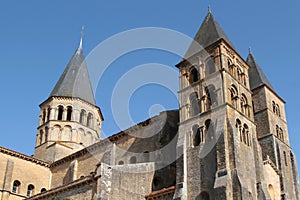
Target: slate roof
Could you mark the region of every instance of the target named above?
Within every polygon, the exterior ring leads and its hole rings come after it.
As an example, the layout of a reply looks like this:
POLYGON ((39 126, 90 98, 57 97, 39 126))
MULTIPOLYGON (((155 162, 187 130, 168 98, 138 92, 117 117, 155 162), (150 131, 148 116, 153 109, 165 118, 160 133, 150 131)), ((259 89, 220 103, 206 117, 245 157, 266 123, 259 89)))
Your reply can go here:
MULTIPOLYGON (((215 19, 211 12, 209 11, 201 25, 200 28, 196 34, 195 38, 194 36, 194 41, 201 45, 204 49, 208 46, 221 39, 221 38, 225 40, 233 49, 235 49, 233 45, 219 24, 215 19)), ((192 43, 187 52, 185 56, 185 58, 187 58, 200 51, 199 46, 192 43)))
POLYGON ((56 85, 50 95, 50 97, 54 96, 59 97, 76 97, 94 105, 95 105, 95 101, 93 91, 91 85, 88 71, 86 63, 84 54, 82 48, 82 39, 79 46, 72 57, 67 66, 56 85))
POLYGON ((260 86, 265 85, 274 91, 275 91, 272 86, 269 80, 268 80, 266 76, 259 65, 257 63, 252 53, 250 51, 246 61, 250 66, 249 72, 250 82, 250 86, 251 90, 252 90, 260 86))

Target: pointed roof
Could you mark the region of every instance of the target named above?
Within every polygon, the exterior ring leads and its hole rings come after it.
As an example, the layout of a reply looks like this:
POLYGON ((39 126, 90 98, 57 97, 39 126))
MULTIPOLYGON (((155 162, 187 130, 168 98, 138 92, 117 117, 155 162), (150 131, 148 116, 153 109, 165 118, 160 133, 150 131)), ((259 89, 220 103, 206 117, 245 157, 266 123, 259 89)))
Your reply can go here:
MULTIPOLYGON (((208 46, 221 39, 223 39, 234 49, 235 49, 233 45, 219 24, 215 19, 209 8, 208 13, 205 18, 200 27, 194 38, 194 41, 201 45, 204 49, 208 46)), ((187 57, 191 56, 199 51, 199 49, 195 49, 196 45, 192 44, 186 54, 187 57)))
POLYGON ((72 57, 67 66, 56 85, 50 95, 50 97, 54 96, 65 97, 76 97, 95 105, 95 101, 93 92, 86 63, 85 58, 82 47, 82 38, 81 38, 79 46, 72 57))
POLYGON ((249 72, 250 82, 250 86, 251 90, 252 90, 260 86, 265 85, 274 91, 274 90, 270 82, 267 78, 266 76, 259 65, 257 63, 251 51, 249 51, 249 54, 246 61, 250 66, 249 72))

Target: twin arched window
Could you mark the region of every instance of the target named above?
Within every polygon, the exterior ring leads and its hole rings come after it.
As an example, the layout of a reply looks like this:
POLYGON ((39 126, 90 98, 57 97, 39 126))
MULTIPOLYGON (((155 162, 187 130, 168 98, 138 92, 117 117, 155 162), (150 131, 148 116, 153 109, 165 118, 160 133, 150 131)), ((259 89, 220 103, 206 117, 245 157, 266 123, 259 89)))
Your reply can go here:
POLYGON ((214 133, 214 129, 212 121, 209 119, 205 121, 204 126, 199 127, 199 125, 194 125, 192 128, 193 147, 199 146, 201 143, 205 143, 207 136, 210 136, 207 138, 213 138, 214 133))
MULTIPOLYGON (((247 116, 250 117, 250 107, 248 101, 248 100, 245 94, 241 94, 240 101, 240 108, 242 113, 247 116)), ((239 98, 238 97, 238 93, 237 89, 235 85, 232 85, 230 89, 229 88, 230 96, 230 103, 234 108, 238 109, 238 103, 237 103, 239 98)))
POLYGON ((239 66, 234 65, 230 59, 228 59, 227 63, 229 71, 229 72, 231 75, 245 86, 247 85, 246 76, 246 75, 239 66))
POLYGON ((236 124, 237 132, 239 133, 240 137, 240 141, 248 146, 251 146, 251 137, 249 132, 249 128, 247 124, 242 125, 241 121, 238 119, 236 119, 236 124))
POLYGON ((201 112, 205 112, 211 109, 212 105, 217 105, 218 103, 216 91, 215 86, 211 84, 211 85, 208 86, 204 88, 203 96, 202 96, 200 100, 197 92, 195 92, 191 93, 189 97, 190 104, 191 106, 190 111, 190 115, 193 116, 194 116, 200 113, 201 112))
POLYGON ((283 129, 277 125, 276 126, 276 135, 279 139, 283 141, 284 140, 284 136, 283 129))
MULTIPOLYGON (((189 72, 189 80, 190 84, 192 84, 200 80, 200 77, 206 75, 204 76, 208 76, 213 73, 216 72, 216 66, 213 57, 209 57, 206 61, 205 64, 206 62, 205 66, 202 64, 199 65, 199 67, 191 66, 189 72), (201 74, 200 72, 201 70, 201 74)), ((200 60, 199 62, 201 62, 200 60)))
MULTIPOLYGON (((63 120, 64 107, 60 105, 60 106, 57 107, 57 112, 58 110, 57 116, 57 120, 63 120)), ((64 120, 71 121, 72 119, 72 111, 73 111, 71 106, 67 106, 67 112, 66 119, 64 120)))
POLYGON ((92 127, 93 125, 93 115, 92 113, 88 113, 88 116, 87 113, 83 108, 80 113, 80 117, 79 122, 80 123, 89 127, 92 127))
POLYGON ((280 117, 281 117, 281 114, 279 105, 274 102, 276 101, 272 101, 272 109, 275 114, 280 117))

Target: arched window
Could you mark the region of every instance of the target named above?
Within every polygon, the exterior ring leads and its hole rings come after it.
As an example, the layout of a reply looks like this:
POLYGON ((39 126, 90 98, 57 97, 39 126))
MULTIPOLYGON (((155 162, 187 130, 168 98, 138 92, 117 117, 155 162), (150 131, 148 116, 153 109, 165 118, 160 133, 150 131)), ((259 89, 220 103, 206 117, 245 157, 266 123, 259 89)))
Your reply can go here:
POLYGON ((247 98, 243 93, 241 96, 241 112, 247 116, 249 116, 248 107, 248 102, 247 98))
POLYGON ((242 76, 243 76, 242 70, 238 67, 237 70, 237 77, 238 81, 242 82, 243 80, 242 76))
POLYGON ((276 125, 276 136, 279 137, 279 127, 280 126, 276 125))
POLYGON ((27 196, 30 197, 32 196, 34 192, 34 188, 35 188, 31 183, 29 186, 28 184, 27 192, 27 196))
POLYGON ((285 166, 287 166, 288 165, 287 160, 287 155, 285 151, 283 151, 284 158, 285 166))
POLYGON ((234 108, 237 108, 237 104, 238 94, 236 86, 232 85, 232 87, 230 89, 230 97, 231 103, 234 108))
POLYGON ((214 135, 214 126, 213 122, 209 119, 205 121, 205 129, 204 133, 205 137, 210 138, 208 139, 213 139, 214 135))
POLYGON ((72 117, 72 108, 73 107, 69 106, 67 108, 67 121, 71 121, 72 117))
POLYGON ((49 128, 47 127, 45 127, 45 142, 49 141, 48 140, 49 128))
POLYGON ((272 108, 274 113, 276 113, 276 104, 273 100, 272 102, 272 108))
POLYGON ((218 104, 217 100, 217 96, 215 86, 211 84, 206 87, 205 88, 205 95, 206 99, 205 97, 206 110, 212 109, 211 108, 212 105, 216 105, 218 104))
POLYGON ((294 165, 294 160, 295 162, 294 156, 292 152, 290 152, 290 154, 291 164, 294 165))
POLYGON ((89 113, 87 119, 87 125, 88 127, 92 127, 93 123, 92 122, 93 117, 92 113, 89 113))
POLYGON ((232 62, 229 58, 227 61, 227 65, 230 73, 233 74, 233 67, 232 62))
POLYGON ((279 139, 283 139, 281 137, 281 133, 282 129, 277 125, 276 126, 276 135, 279 139))
POLYGON ((198 70, 194 67, 192 67, 190 71, 190 83, 193 83, 198 81, 199 79, 199 74, 198 70))
POLYGON ((64 110, 63 106, 58 106, 58 111, 57 120, 62 120, 64 110))
POLYGON ((211 99, 211 94, 208 87, 205 87, 205 90, 204 103, 203 103, 205 106, 204 110, 207 111, 211 109, 212 102, 211 99))
POLYGON ((244 124, 242 132, 242 142, 247 145, 250 146, 251 144, 251 139, 249 133, 249 128, 247 124, 244 124))
POLYGON ((192 128, 193 136, 193 147, 199 146, 200 142, 200 134, 199 127, 198 125, 194 125, 192 128))
POLYGON ((276 104, 276 108, 275 111, 276 109, 276 113, 280 118, 281 116, 280 109, 278 104, 276 104))
POLYGON ((43 110, 42 118, 42 122, 45 123, 46 121, 46 112, 47 111, 43 110))
POLYGON ((189 99, 190 99, 191 107, 190 112, 191 116, 194 116, 200 113, 200 109, 198 101, 198 94, 196 92, 192 92, 194 93, 190 94, 189 99))
POLYGON ((236 119, 236 124, 237 132, 239 133, 240 137, 240 141, 243 142, 242 126, 241 121, 238 119, 236 119))
POLYGON ((134 156, 133 155, 130 159, 130 164, 135 164, 137 160, 138 159, 134 156))
POLYGON ((269 183, 268 190, 271 200, 275 200, 275 194, 273 186, 270 184, 269 183))
POLYGON ((44 188, 42 188, 41 191, 41 193, 48 191, 44 188))
POLYGON ((282 128, 280 128, 277 124, 276 127, 276 133, 278 138, 283 141, 284 140, 284 136, 282 128))
POLYGON ((13 193, 17 193, 17 194, 21 191, 19 191, 21 183, 19 182, 21 181, 16 180, 13 182, 13 186, 12 191, 13 193))
POLYGON ((124 165, 124 162, 122 160, 118 162, 118 165, 124 165))
POLYGON ((86 111, 82 109, 80 113, 80 117, 79 121, 82 125, 84 123, 84 119, 86 115, 86 111))
POLYGON ((40 130, 40 134, 39 139, 40 140, 39 144, 42 144, 43 142, 43 130, 40 130))
POLYGON ((48 107, 47 112, 47 121, 51 120, 50 119, 51 109, 52 108, 48 107))

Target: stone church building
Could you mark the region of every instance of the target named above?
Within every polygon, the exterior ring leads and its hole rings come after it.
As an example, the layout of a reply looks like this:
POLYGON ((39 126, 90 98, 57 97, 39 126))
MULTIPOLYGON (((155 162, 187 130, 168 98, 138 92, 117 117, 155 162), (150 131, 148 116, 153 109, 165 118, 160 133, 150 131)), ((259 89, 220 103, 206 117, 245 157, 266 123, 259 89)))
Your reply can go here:
POLYGON ((101 127, 104 120, 100 107, 96 105, 82 48, 82 41, 50 95, 40 106, 40 116, 37 131, 34 155, 29 156, 0 146, 0 200, 17 200, 22 199, 45 200, 173 200, 197 200, 299 200, 298 173, 295 156, 290 146, 284 101, 274 89, 250 51, 246 61, 241 57, 212 14, 208 12, 185 57, 177 66, 179 73, 179 109, 164 112, 107 138, 101 138, 101 127))

